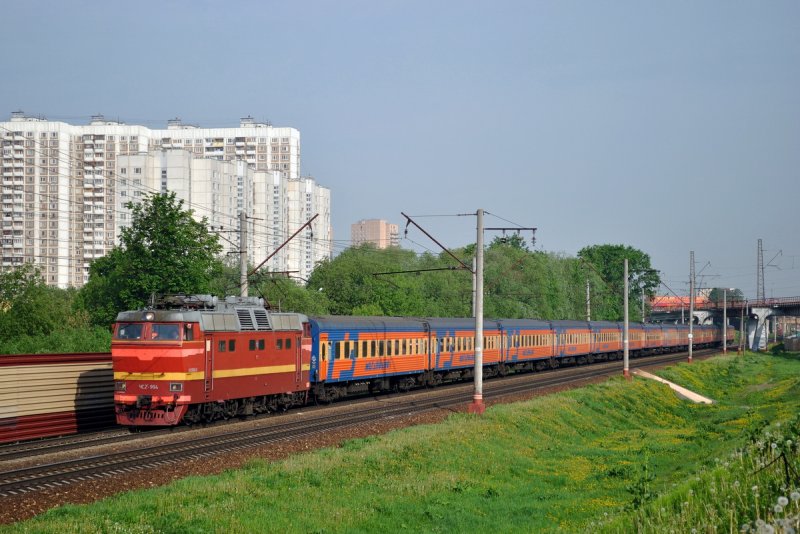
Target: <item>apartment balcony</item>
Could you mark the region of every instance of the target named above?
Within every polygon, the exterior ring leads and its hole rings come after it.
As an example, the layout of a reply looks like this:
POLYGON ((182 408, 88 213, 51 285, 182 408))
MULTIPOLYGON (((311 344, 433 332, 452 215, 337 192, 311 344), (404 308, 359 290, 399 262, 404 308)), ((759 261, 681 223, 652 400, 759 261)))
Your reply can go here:
POLYGON ((20 160, 13 162, 13 167, 16 168, 24 168, 24 162, 20 160))

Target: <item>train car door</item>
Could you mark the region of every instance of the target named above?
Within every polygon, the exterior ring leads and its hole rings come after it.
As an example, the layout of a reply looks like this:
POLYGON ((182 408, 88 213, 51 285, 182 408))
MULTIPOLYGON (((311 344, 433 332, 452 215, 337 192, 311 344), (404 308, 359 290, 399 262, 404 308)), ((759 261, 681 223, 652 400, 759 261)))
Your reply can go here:
POLYGON ((213 350, 213 341, 212 336, 208 335, 205 338, 205 353, 204 376, 204 391, 206 400, 210 399, 210 394, 213 388, 213 361, 214 357, 213 350))

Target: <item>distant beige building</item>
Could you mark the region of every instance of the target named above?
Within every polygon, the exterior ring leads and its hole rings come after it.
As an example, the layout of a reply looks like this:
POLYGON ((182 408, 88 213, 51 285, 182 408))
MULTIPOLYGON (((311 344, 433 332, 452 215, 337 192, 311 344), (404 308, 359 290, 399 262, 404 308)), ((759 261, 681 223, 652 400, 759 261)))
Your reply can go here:
POLYGON ((351 239, 353 247, 365 243, 371 243, 380 248, 386 248, 390 246, 399 246, 398 225, 390 223, 384 220, 373 219, 361 220, 356 223, 351 225, 351 239))

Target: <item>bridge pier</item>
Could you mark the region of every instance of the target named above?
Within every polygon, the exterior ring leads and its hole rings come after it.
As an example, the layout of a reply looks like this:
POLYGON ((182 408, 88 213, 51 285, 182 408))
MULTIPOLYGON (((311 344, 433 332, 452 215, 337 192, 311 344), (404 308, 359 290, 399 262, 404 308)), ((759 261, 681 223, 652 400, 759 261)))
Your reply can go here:
POLYGON ((770 322, 769 318, 778 315, 773 308, 757 308, 755 307, 750 309, 750 313, 747 322, 747 333, 748 347, 752 350, 766 350, 769 339, 770 327, 770 322))

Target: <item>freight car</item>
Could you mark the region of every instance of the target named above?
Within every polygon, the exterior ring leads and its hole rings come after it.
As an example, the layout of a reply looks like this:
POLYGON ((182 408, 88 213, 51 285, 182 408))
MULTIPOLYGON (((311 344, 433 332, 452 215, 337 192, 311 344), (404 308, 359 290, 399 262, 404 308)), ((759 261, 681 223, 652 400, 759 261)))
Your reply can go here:
MULTIPOLYGON (((357 394, 404 390, 472 378, 474 370, 474 321, 470 319, 323 316, 311 317, 295 313, 276 313, 265 309, 261 299, 250 297, 175 296, 160 301, 150 308, 119 313, 114 328, 112 343, 115 412, 118 424, 138 426, 192 423, 281 410, 313 401, 327 402, 357 394)), ((484 324, 483 373, 485 377, 621 358, 623 349, 623 324, 608 322, 516 320, 486 320, 484 324)), ((632 356, 684 350, 688 345, 688 326, 632 324, 629 331, 629 346, 632 356)), ((721 344, 720 329, 712 326, 696 326, 693 345, 698 348, 721 344)))
POLYGON ((111 355, 107 353, 83 354, 46 354, 0 355, 0 443, 70 434, 111 426, 114 422, 111 355))

